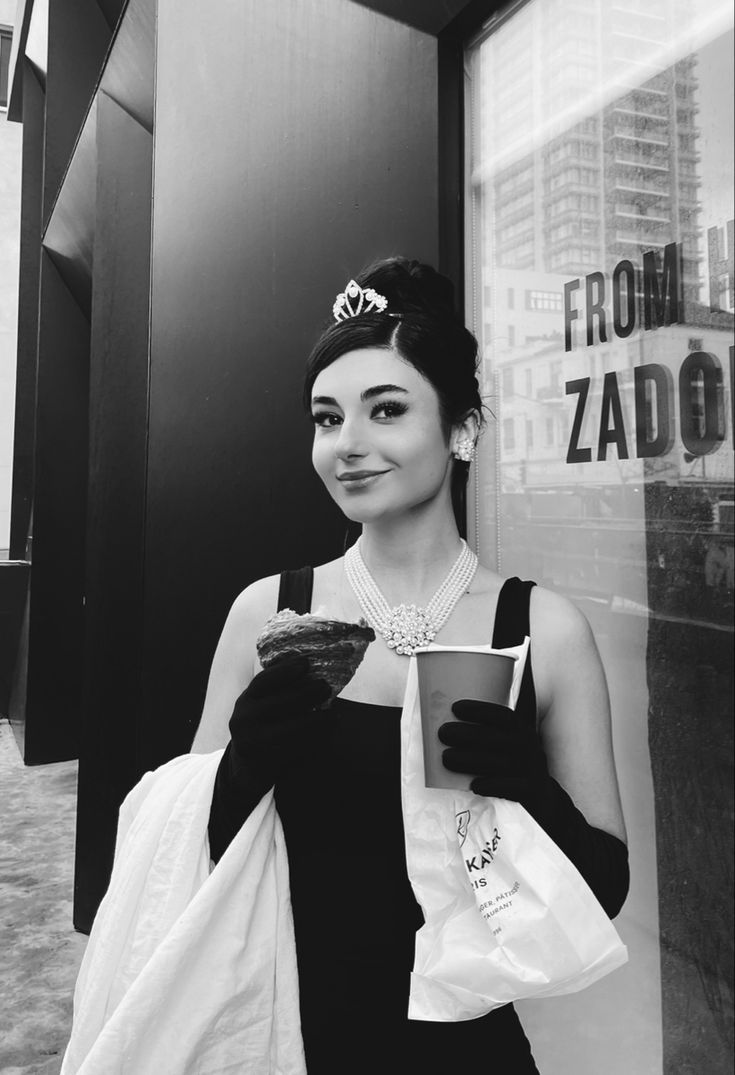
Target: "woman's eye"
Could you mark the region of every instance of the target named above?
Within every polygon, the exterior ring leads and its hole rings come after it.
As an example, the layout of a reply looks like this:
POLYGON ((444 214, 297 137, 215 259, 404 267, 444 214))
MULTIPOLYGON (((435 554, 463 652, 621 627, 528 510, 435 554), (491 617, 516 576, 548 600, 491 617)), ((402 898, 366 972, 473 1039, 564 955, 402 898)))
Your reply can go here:
POLYGON ((341 423, 341 416, 333 412, 321 411, 323 412, 312 412, 311 419, 315 426, 326 428, 331 428, 341 423))
POLYGON ((397 401, 388 401, 378 404, 371 410, 371 418, 382 418, 389 419, 398 417, 406 413, 408 408, 405 404, 397 401))

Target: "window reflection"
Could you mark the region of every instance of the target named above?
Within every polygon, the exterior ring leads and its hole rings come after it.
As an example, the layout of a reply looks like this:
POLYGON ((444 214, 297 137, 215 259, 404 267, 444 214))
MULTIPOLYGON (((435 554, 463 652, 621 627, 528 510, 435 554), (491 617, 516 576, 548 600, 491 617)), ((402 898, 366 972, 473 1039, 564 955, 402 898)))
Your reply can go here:
MULTIPOLYGON (((470 49, 472 133, 469 194, 478 259, 472 270, 477 291, 483 298, 480 322, 487 394, 496 398, 505 454, 495 460, 507 519, 516 511, 507 498, 555 490, 558 498, 580 484, 594 489, 637 481, 640 499, 647 480, 705 485, 714 510, 732 482, 732 466, 727 451, 727 365, 733 318, 733 222, 725 217, 732 200, 726 145, 730 135, 710 112, 703 130, 702 97, 722 101, 726 90, 708 56, 721 37, 723 14, 710 4, 624 2, 610 4, 541 0, 528 5, 470 49), (588 377, 590 381, 576 447, 590 457, 559 453, 562 435, 573 426, 574 407, 565 386, 588 377), (682 364, 691 350, 689 325, 697 326, 700 351, 715 356, 715 364, 680 376, 682 364), (668 372, 654 372, 636 388, 634 368, 651 365, 668 372), (569 319, 563 318, 564 289, 577 280, 569 319), (700 25, 704 51, 687 52, 683 42, 696 41, 700 25), (544 429, 544 436, 520 436, 517 430, 544 429), (668 393, 669 374, 682 395, 668 393), (523 487, 518 483, 521 454, 524 462, 523 487), (516 394, 522 376, 527 390, 516 394)), ((581 518, 592 518, 600 497, 583 495, 581 518)), ((526 550, 514 542, 500 541, 516 551, 521 562, 526 550)), ((496 510, 494 498, 481 499, 480 509, 496 510)), ((721 69, 728 53, 721 48, 713 53, 721 69)), ((485 519, 484 533, 495 534, 495 519, 485 519)), ((565 584, 564 576, 544 572, 548 581, 565 584)), ((634 519, 645 510, 631 503, 634 519)))
MULTIPOLYGON (((619 767, 631 833, 635 885, 630 912, 651 934, 632 960, 624 985, 607 987, 642 1050, 630 1070, 710 1070, 727 1037, 721 997, 729 974, 720 921, 727 919, 732 878, 722 875, 722 848, 729 845, 732 813, 733 471, 733 61, 732 6, 719 0, 530 0, 486 28, 467 51, 468 152, 467 179, 469 313, 481 343, 484 390, 496 430, 482 439, 476 475, 475 538, 480 553, 505 575, 521 574, 571 596, 591 619, 610 679, 619 767), (663 1022, 655 988, 642 967, 661 967, 663 1022), (681 834, 693 825, 702 838, 681 857, 681 834), (692 926, 700 900, 714 909, 692 926), (640 881, 657 861, 657 883, 640 881), (673 1026, 696 1028, 696 1035, 674 1035, 673 1026)), ((619 1072, 621 1059, 570 1052, 561 1064, 564 1072, 619 1072)), ((591 1039, 605 1040, 604 1022, 591 1015, 591 1039)))

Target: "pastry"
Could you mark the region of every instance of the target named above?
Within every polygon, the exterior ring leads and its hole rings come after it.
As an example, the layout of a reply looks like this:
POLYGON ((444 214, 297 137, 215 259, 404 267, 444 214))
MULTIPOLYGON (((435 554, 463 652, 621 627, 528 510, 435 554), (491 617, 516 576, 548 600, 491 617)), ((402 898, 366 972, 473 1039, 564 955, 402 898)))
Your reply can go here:
POLYGON ((314 613, 298 614, 290 609, 283 609, 268 619, 256 641, 256 651, 262 667, 266 667, 278 658, 288 653, 297 653, 308 657, 313 675, 328 681, 334 698, 351 679, 362 660, 369 643, 375 640, 375 633, 364 618, 351 622, 329 618, 318 610, 314 613))

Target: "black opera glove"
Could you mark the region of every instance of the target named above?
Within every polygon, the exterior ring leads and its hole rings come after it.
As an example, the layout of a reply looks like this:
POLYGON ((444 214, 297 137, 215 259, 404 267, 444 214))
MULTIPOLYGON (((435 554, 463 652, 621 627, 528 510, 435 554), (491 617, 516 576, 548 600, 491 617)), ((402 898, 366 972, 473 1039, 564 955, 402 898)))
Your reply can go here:
POLYGON ((229 724, 233 752, 237 755, 237 764, 245 769, 267 790, 275 784, 279 772, 303 757, 310 744, 318 740, 321 731, 332 724, 334 714, 320 707, 330 698, 331 690, 326 681, 311 676, 308 657, 294 654, 281 657, 257 674, 236 701, 229 724))
POLYGON ((458 720, 442 724, 438 731, 439 740, 447 747, 442 756, 444 767, 455 772, 475 774, 469 788, 476 794, 518 801, 534 818, 578 869, 608 915, 612 918, 619 912, 625 900, 629 885, 628 851, 625 843, 616 837, 589 824, 564 790, 548 773, 546 758, 536 729, 528 726, 515 712, 504 706, 475 700, 465 699, 453 703, 452 710, 458 720))
POLYGON ((209 823, 210 854, 217 862, 246 819, 266 792, 275 784, 280 774, 293 765, 307 762, 311 753, 316 750, 335 719, 331 710, 322 708, 331 696, 330 684, 311 675, 308 658, 291 653, 278 659, 257 674, 236 701, 229 725, 231 737, 217 771, 209 823))
POLYGON ((439 739, 447 747, 442 756, 444 766, 454 772, 474 774, 470 787, 478 795, 500 797, 520 802, 542 824, 536 813, 543 812, 544 784, 549 779, 545 755, 535 729, 531 728, 509 708, 498 704, 468 699, 453 703, 452 711, 458 720, 442 724, 438 732, 439 739))

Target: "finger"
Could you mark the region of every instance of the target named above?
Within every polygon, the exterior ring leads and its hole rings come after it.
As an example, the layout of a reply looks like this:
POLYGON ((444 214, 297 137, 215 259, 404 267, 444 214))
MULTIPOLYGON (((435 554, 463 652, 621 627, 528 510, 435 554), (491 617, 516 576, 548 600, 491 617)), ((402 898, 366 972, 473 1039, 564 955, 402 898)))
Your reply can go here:
POLYGON ((470 749, 474 747, 484 751, 521 751, 527 748, 526 737, 519 721, 514 721, 511 726, 490 724, 482 725, 457 720, 447 722, 439 727, 437 734, 440 741, 448 746, 464 747, 470 749))
POLYGON ((310 666, 307 656, 299 654, 288 653, 279 657, 256 675, 251 682, 246 690, 251 698, 266 697, 281 687, 297 682, 308 675, 310 666))
POLYGON ((479 776, 470 782, 470 789, 473 793, 483 796, 501 798, 513 801, 520 802, 527 798, 530 790, 528 781, 521 778, 510 778, 479 776))
POLYGON ((322 678, 312 677, 311 682, 315 688, 317 688, 316 692, 310 692, 317 698, 316 705, 322 707, 326 702, 331 701, 333 692, 330 684, 327 680, 322 678))
POLYGON ((518 772, 520 759, 516 756, 494 752, 490 753, 473 749, 467 749, 451 747, 442 752, 442 761, 445 767, 451 771, 502 778, 510 773, 518 772))
POLYGON ((516 718, 514 711, 505 706, 494 703, 472 699, 461 699, 454 702, 451 708, 454 715, 459 719, 480 724, 513 722, 516 718))
POLYGON ((328 683, 323 680, 307 677, 292 684, 286 689, 254 700, 252 696, 242 695, 235 706, 229 724, 231 734, 239 740, 254 735, 262 735, 271 727, 279 728, 284 718, 296 717, 322 706, 331 698, 331 689, 328 683))

